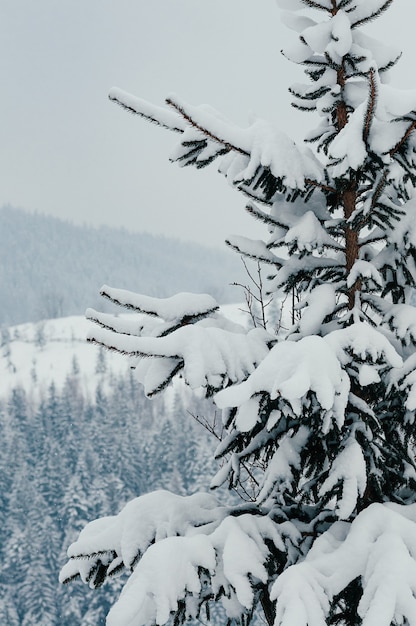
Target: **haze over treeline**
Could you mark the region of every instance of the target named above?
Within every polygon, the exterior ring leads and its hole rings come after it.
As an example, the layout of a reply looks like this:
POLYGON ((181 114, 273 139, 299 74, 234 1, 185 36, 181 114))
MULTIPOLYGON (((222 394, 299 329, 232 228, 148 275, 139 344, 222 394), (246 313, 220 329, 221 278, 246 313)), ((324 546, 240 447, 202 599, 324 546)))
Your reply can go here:
POLYGON ((242 299, 238 289, 229 287, 230 277, 241 280, 242 266, 237 256, 230 251, 205 247, 168 238, 106 227, 81 226, 40 214, 5 206, 0 211, 0 324, 7 325, 84 313, 87 306, 104 306, 98 292, 103 283, 141 292, 153 296, 166 297, 180 291, 209 292, 221 303, 242 299))

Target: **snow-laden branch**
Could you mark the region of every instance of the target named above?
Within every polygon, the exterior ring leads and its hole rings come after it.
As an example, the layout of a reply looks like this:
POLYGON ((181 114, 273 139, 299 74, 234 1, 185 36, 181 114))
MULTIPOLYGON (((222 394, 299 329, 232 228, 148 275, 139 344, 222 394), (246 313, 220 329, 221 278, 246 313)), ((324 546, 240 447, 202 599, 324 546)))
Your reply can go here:
POLYGON ((221 507, 213 496, 201 493, 186 497, 175 496, 163 490, 139 497, 127 504, 118 515, 94 521, 87 525, 68 550, 69 561, 61 571, 60 580, 67 583, 77 576, 92 587, 100 586, 107 577, 119 573, 124 568, 133 572, 108 617, 108 625, 126 626, 133 623, 137 626, 144 626, 149 623, 165 624, 172 613, 183 610, 186 618, 197 617, 202 603, 214 596, 224 596, 224 604, 230 616, 243 612, 250 613, 259 597, 256 590, 267 583, 271 553, 284 555, 287 551, 287 543, 297 543, 299 536, 294 526, 289 523, 275 524, 268 516, 254 515, 221 507))
MULTIPOLYGON (((219 115, 215 115, 199 107, 195 107, 183 102, 176 96, 172 95, 166 101, 179 112, 190 126, 215 142, 222 144, 227 151, 232 151, 248 159, 247 166, 234 177, 234 181, 248 181, 253 180, 260 166, 268 169, 277 180, 281 180, 285 186, 295 189, 305 189, 305 179, 313 179, 320 183, 322 176, 322 170, 320 164, 311 151, 299 146, 284 133, 279 131, 263 120, 258 120, 251 126, 245 129, 240 128, 225 121, 219 115)), ((179 158, 182 153, 178 152, 172 156, 173 160, 179 158)))
POLYGON ((166 491, 157 491, 132 500, 116 515, 95 520, 86 525, 75 542, 68 549, 69 563, 61 570, 60 580, 65 583, 77 576, 92 587, 101 585, 107 575, 111 575, 114 570, 120 571, 120 565, 128 570, 132 569, 151 544, 173 536, 186 534, 190 529, 205 526, 209 529, 214 522, 218 523, 222 515, 218 508, 218 503, 212 495, 200 493, 185 497, 177 496, 166 491), (99 568, 104 569, 98 580, 96 575, 99 568))
POLYGON ((185 121, 171 110, 151 104, 146 101, 118 88, 114 87, 109 91, 109 99, 115 102, 123 108, 134 114, 136 114, 159 126, 176 132, 183 133, 186 127, 185 121))
POLYGON ((181 143, 172 155, 172 160, 184 165, 192 165, 199 167, 206 165, 219 156, 230 152, 243 159, 238 169, 232 177, 232 182, 237 185, 250 187, 251 182, 260 175, 261 168, 268 171, 275 181, 275 189, 279 187, 297 189, 304 189, 306 184, 320 185, 322 178, 322 167, 309 149, 295 144, 287 135, 261 120, 257 120, 252 126, 241 128, 227 121, 217 112, 207 107, 196 107, 182 101, 175 95, 169 96, 166 102, 174 111, 155 106, 114 87, 110 93, 110 98, 125 108, 168 129, 181 132, 183 136, 181 143))
MULTIPOLYGON (((310 336, 295 342, 281 342, 275 345, 252 374, 244 381, 221 391, 215 396, 215 402, 221 409, 228 406, 241 407, 257 393, 267 392, 272 400, 279 396, 289 403, 296 414, 302 414, 302 399, 305 399, 308 393, 313 392, 324 412, 329 412, 340 428, 344 419, 344 412, 347 401, 349 389, 349 383, 348 378, 341 368, 335 354, 324 339, 317 336, 310 336)), ((238 413, 235 423, 239 423, 238 413)), ((328 420, 329 428, 332 420, 328 420)))
MULTIPOLYGON (((180 328, 163 337, 139 337, 122 335, 103 328, 92 329, 88 336, 88 340, 133 357, 144 357, 178 359, 183 363, 182 375, 192 389, 205 388, 220 389, 225 383, 243 380, 264 357, 273 338, 262 329, 254 329, 245 334, 226 331, 220 328, 189 325, 180 328)), ((139 377, 145 374, 141 368, 138 372, 139 377)))
POLYGON ((156 316, 168 321, 187 319, 198 319, 208 315, 219 309, 219 306, 212 296, 205 294, 179 293, 167 298, 157 298, 135 293, 127 290, 114 288, 105 285, 100 289, 100 294, 116 304, 132 310, 152 316, 156 316))
POLYGON ((276 626, 293 626, 293 622, 300 626, 326 626, 331 600, 357 578, 361 580, 362 595, 358 605, 358 614, 366 626, 388 626, 392 623, 402 623, 405 618, 413 623, 416 612, 416 563, 416 505, 408 506, 373 504, 365 510, 350 524, 340 522, 334 525, 316 541, 304 561, 290 567, 279 577, 273 587, 271 596, 277 603, 276 626))

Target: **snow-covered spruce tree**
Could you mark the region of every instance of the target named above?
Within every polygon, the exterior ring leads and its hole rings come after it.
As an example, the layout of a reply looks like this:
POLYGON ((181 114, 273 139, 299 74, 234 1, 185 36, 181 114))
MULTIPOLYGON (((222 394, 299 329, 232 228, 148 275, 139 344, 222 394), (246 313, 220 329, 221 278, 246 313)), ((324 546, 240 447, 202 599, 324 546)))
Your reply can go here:
POLYGON ((163 301, 104 286, 102 294, 141 315, 136 318, 119 318, 89 310, 88 316, 98 324, 89 340, 129 355, 148 396, 161 392, 179 375, 191 389, 203 390, 222 411, 225 433, 215 455, 224 461, 210 487, 243 485, 247 471, 253 488, 249 500, 236 506, 222 506, 213 495, 199 493, 184 498, 165 492, 151 493, 130 502, 118 515, 90 522, 67 552, 70 558, 60 577, 64 582, 80 577, 93 588, 123 569, 131 574, 108 618, 108 626, 164 624, 173 613, 177 625, 213 601, 222 602, 230 621, 247 624, 255 607, 262 605, 268 624, 288 626, 416 624, 416 481, 413 432, 416 403, 416 311, 409 303, 416 279, 416 149, 416 91, 401 91, 386 84, 385 76, 399 58, 399 53, 365 34, 366 24, 383 13, 393 0, 280 0, 287 24, 298 33, 294 46, 283 54, 304 68, 310 82, 291 87, 295 107, 320 114, 320 125, 305 138, 312 147, 298 145, 262 120, 241 130, 210 108, 191 106, 171 95, 165 108, 156 107, 114 88, 109 97, 130 111, 179 134, 180 142, 171 160, 200 168, 220 158, 220 170, 235 188, 249 198, 247 210, 269 228, 267 242, 235 237, 227 243, 239 253, 268 267, 268 290, 275 297, 297 290, 300 315, 283 337, 259 327, 247 332, 224 319, 210 296, 182 294, 163 301))

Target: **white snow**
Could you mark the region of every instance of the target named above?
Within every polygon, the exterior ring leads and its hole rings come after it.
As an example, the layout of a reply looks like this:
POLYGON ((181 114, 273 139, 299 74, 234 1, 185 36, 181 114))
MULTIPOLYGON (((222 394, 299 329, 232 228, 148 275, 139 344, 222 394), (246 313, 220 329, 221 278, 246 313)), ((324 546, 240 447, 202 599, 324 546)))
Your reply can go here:
POLYGON ((179 497, 164 491, 160 491, 142 496, 132 501, 116 516, 99 519, 88 524, 68 550, 69 561, 62 570, 60 576, 61 582, 78 573, 86 582, 97 560, 110 565, 110 569, 121 562, 128 568, 133 566, 137 557, 141 557, 107 619, 109 625, 132 624, 145 626, 150 623, 164 624, 178 607, 178 601, 184 601, 186 618, 197 617, 199 605, 198 597, 201 592, 206 597, 212 592, 216 595, 223 587, 227 598, 225 603, 232 612, 232 599, 245 610, 253 606, 254 596, 252 582, 259 581, 266 583, 268 576, 266 565, 269 554, 268 542, 284 553, 285 549, 284 537, 295 538, 295 530, 289 522, 278 526, 267 516, 244 514, 237 516, 227 516, 227 509, 219 507, 213 496, 201 493, 186 497, 179 497))
POLYGON ((273 347, 254 372, 243 382, 223 390, 216 394, 215 399, 216 404, 221 408, 233 406, 240 407, 258 392, 267 392, 273 400, 279 396, 288 401, 296 414, 301 414, 302 400, 308 391, 313 391, 323 409, 331 413, 338 424, 342 425, 344 417, 343 413, 347 402, 349 387, 349 378, 342 370, 337 357, 326 340, 318 336, 308 336, 296 342, 280 342, 273 347))
POLYGON ((347 441, 334 461, 332 465, 330 474, 323 484, 320 490, 320 495, 324 495, 334 487, 338 482, 342 482, 342 496, 337 502, 337 513, 340 520, 347 519, 353 512, 357 504, 357 500, 359 496, 363 496, 367 482, 367 474, 366 465, 361 447, 357 442, 353 435, 347 441))
POLYGON ((328 315, 333 311, 336 303, 335 286, 328 284, 319 285, 308 294, 302 304, 302 316, 298 324, 299 332, 304 336, 318 333, 325 318, 328 315))
POLYGON ((334 331, 326 336, 325 341, 332 346, 341 364, 344 366, 352 360, 351 352, 359 359, 378 365, 378 367, 385 366, 392 368, 401 367, 403 363, 401 356, 399 355, 384 334, 366 323, 356 323, 344 329, 334 331))
POLYGON ((215 553, 208 537, 202 534, 191 537, 170 537, 151 546, 144 555, 123 589, 119 599, 110 611, 107 617, 107 626, 120 626, 120 624, 133 624, 137 626, 146 626, 152 623, 160 625, 167 622, 172 611, 176 611, 178 607, 178 600, 186 600, 186 614, 187 618, 196 617, 195 603, 187 601, 189 595, 192 601, 192 594, 198 596, 201 589, 201 583, 198 571, 201 567, 209 571, 215 569, 215 553))
MULTIPOLYGON (((319 223, 324 223, 331 218, 323 195, 321 191, 315 191, 312 197, 306 203, 303 197, 298 197, 293 201, 288 202, 283 195, 278 195, 273 204, 270 210, 271 217, 281 226, 287 229, 294 228, 303 217, 309 212, 313 212, 319 223)), ((314 227, 313 232, 317 233, 314 227)))
POLYGON ((76 375, 80 388, 87 398, 94 398, 96 388, 102 381, 105 385, 112 373, 116 375, 128 372, 128 364, 122 355, 105 352, 104 357, 107 370, 106 376, 101 376, 96 373, 97 364, 100 357, 97 347, 87 343, 86 338, 90 324, 82 315, 19 325, 9 328, 10 341, 2 346, 0 353, 0 375, 2 382, 0 389, 0 397, 6 396, 12 387, 21 387, 37 402, 47 391, 53 382, 58 390, 62 388, 68 376, 76 375))
POLYGON ((138 114, 151 119, 155 121, 166 128, 183 132, 186 127, 185 121, 176 113, 164 107, 158 107, 121 89, 114 87, 109 91, 109 99, 117 102, 128 108, 132 111, 138 114))
POLYGON ((305 41, 312 50, 317 53, 321 53, 328 52, 332 58, 338 59, 344 55, 350 50, 352 43, 352 37, 349 19, 344 11, 340 10, 336 15, 329 20, 321 22, 307 28, 302 32, 302 36, 305 41))
MULTIPOLYGON (((281 11, 280 15, 280 19, 287 27, 296 32, 301 33, 307 28, 311 27, 316 25, 316 21, 307 16, 301 15, 295 15, 289 11, 281 11)), ((295 4, 295 1, 290 4, 295 4)), ((290 0, 287 1, 290 2, 290 0)))
MULTIPOLYGON (((259 481, 257 501, 232 513, 205 493, 183 498, 162 491, 133 500, 118 515, 89 523, 68 551, 69 563, 62 569, 61 580, 78 574, 87 582, 98 563, 109 565, 111 571, 122 565, 134 571, 108 617, 108 626, 165 624, 181 602, 186 618, 197 618, 201 598, 222 592, 228 617, 236 617, 253 607, 255 583, 270 584, 270 544, 279 552, 289 552, 285 539, 296 542, 307 521, 280 525, 259 513, 277 511, 303 464, 312 428, 306 420, 319 408, 321 434, 331 436, 322 443, 327 458, 314 474, 303 470, 297 489, 317 490, 323 508, 303 535, 300 549, 272 584, 271 599, 277 601, 275 626, 326 626, 333 598, 359 577, 363 592, 357 610, 364 626, 388 626, 392 623, 416 625, 416 505, 372 504, 357 514, 357 504, 366 492, 368 472, 377 471, 377 441, 371 441, 371 428, 355 412, 345 415, 348 405, 378 422, 367 394, 358 394, 352 380, 364 388, 382 381, 408 392, 405 406, 412 424, 416 405, 415 355, 408 356, 416 336, 416 317, 411 307, 379 301, 371 292, 384 286, 390 264, 392 278, 407 283, 403 267, 416 277, 416 266, 409 261, 416 238, 413 200, 407 203, 406 160, 414 166, 414 137, 402 144, 416 111, 416 90, 403 92, 383 84, 379 71, 397 58, 397 52, 356 31, 355 26, 389 4, 384 0, 349 0, 337 11, 332 0, 276 0, 287 12, 285 22, 300 35, 285 54, 296 61, 328 66, 312 87, 294 86, 294 99, 317 111, 322 121, 314 136, 329 164, 326 173, 314 153, 261 119, 242 129, 205 105, 194 107, 172 94, 168 99, 171 111, 154 106, 115 89, 109 96, 137 113, 181 133, 181 140, 171 158, 183 165, 204 165, 221 154, 220 170, 236 188, 272 203, 269 243, 238 237, 229 238, 230 246, 273 267, 267 288, 290 287, 298 276, 302 300, 296 310, 302 316, 281 342, 261 328, 248 331, 224 320, 210 296, 185 294, 162 300, 104 287, 108 297, 145 315, 145 319, 125 320, 89 311, 88 316, 99 324, 89 332, 89 339, 129 356, 149 396, 179 374, 191 389, 213 392, 229 432, 216 451, 228 456, 211 484, 216 487, 227 479, 235 485, 245 462, 264 450, 266 466, 259 481), (376 208, 403 209, 405 215, 394 228, 386 227, 383 247, 366 242, 345 280, 345 225, 340 214, 318 190, 308 202, 298 196, 291 202, 286 190, 304 191, 307 181, 324 182, 326 190, 338 198, 353 179, 350 170, 362 171, 360 203, 351 219, 374 212, 360 234, 377 236, 371 220, 376 208), (362 301, 342 319, 344 288, 350 289, 359 282, 363 287, 362 301), (264 427, 260 432, 261 408, 265 400, 276 401, 264 427), (267 173, 285 188, 281 198, 272 184, 262 198, 267 173), (373 151, 380 159, 380 178, 366 167, 373 151), (337 520, 326 532, 314 524, 329 514, 337 520), (341 131, 334 127, 342 122, 336 107, 343 97, 347 116, 341 131), (297 13, 301 8, 316 16, 316 8, 323 9, 320 23, 297 13), (326 270, 332 271, 334 283, 318 285, 326 270), (385 184, 374 208, 374 184, 385 184), (355 433, 366 433, 368 448, 363 449, 355 433), (373 314, 366 297, 379 327, 359 321, 373 314), (339 318, 332 316, 330 331, 323 321, 338 308, 339 318), (401 162, 394 148, 399 145, 408 151, 401 162), (342 61, 349 52, 355 61, 342 61)), ((410 460, 403 473, 415 477, 410 460)))
POLYGON ((333 167, 333 177, 341 177, 347 172, 349 168, 356 170, 363 164, 367 156, 367 151, 365 143, 363 139, 363 131, 364 119, 366 112, 366 104, 362 103, 350 116, 348 122, 335 138, 332 143, 330 149, 331 156, 335 159, 340 159, 342 162, 333 167))
POLYGON ((357 611, 366 626, 390 626, 391 622, 402 623, 404 618, 416 616, 415 582, 416 578, 416 505, 403 506, 388 504, 372 504, 358 515, 350 525, 334 525, 316 540, 304 561, 290 567, 278 577, 272 589, 271 598, 277 600, 276 626, 293 626, 294 620, 298 626, 326 626, 330 600, 352 581, 361 575, 363 594, 357 611))
MULTIPOLYGON (((101 350, 86 340, 93 324, 83 316, 68 317, 18 325, 7 329, 10 337, 0 348, 0 399, 7 397, 11 388, 22 387, 36 404, 47 392, 53 383, 59 392, 63 387, 67 378, 75 376, 81 392, 93 402, 97 386, 101 386, 103 391, 109 390, 110 379, 119 375, 128 376, 130 369, 129 361, 124 355, 108 350, 101 350), (104 366, 105 372, 98 372, 104 366)), ((114 315, 99 313, 99 317, 103 324, 110 324, 120 332, 136 334, 143 328, 144 322, 161 327, 162 322, 156 318, 137 314, 114 315)), ((214 314, 212 323, 235 334, 244 333, 244 327, 249 323, 249 316, 244 312, 245 304, 221 306, 221 313, 214 314)), ((153 373, 149 367, 148 383, 151 387, 153 373)), ((167 367, 159 361, 157 368, 167 367)), ((90 308, 89 313, 93 316, 94 311, 90 308)))
POLYGON ((367 55, 371 52, 372 58, 378 68, 381 69, 393 62, 399 57, 401 53, 400 48, 391 44, 391 42, 382 41, 382 42, 370 36, 362 31, 354 30, 354 46, 353 50, 355 54, 360 52, 359 47, 367 55))
POLYGON ((209 524, 216 520, 218 516, 216 508, 218 504, 213 495, 202 493, 197 493, 190 496, 182 497, 163 490, 159 490, 139 497, 132 500, 122 509, 118 515, 95 520, 86 525, 75 542, 69 546, 67 553, 68 557, 76 559, 85 554, 96 554, 109 552, 113 550, 121 557, 126 567, 131 568, 138 555, 143 554, 152 543, 160 541, 168 537, 187 534, 191 528, 209 524))
POLYGON ((325 247, 329 247, 337 249, 340 248, 339 243, 334 240, 323 227, 313 211, 307 211, 287 232, 284 239, 286 244, 296 243, 297 248, 300 252, 305 251, 310 252, 315 249, 321 252, 325 247))
POLYGON ((283 259, 279 258, 272 252, 268 248, 264 241, 250 239, 246 237, 235 235, 231 235, 227 240, 230 246, 236 250, 241 252, 247 256, 263 260, 265 262, 279 266, 283 263, 283 259))
MULTIPOLYGON (((298 145, 284 133, 260 118, 247 128, 241 128, 224 120, 221 116, 210 113, 206 107, 196 107, 182 101, 173 93, 168 99, 187 115, 197 126, 197 132, 210 138, 237 153, 238 162, 244 167, 232 175, 234 184, 252 179, 260 166, 268 167, 275 177, 284 179, 285 184, 291 188, 304 188, 306 177, 321 181, 322 175, 322 168, 310 149, 298 145), (245 160, 241 160, 241 155, 246 156, 245 160)), ((172 160, 176 160, 182 151, 180 147, 171 156, 172 160)))
MULTIPOLYGON (((234 589, 238 600, 243 607, 250 609, 253 604, 254 595, 251 580, 266 583, 268 576, 265 565, 269 551, 264 541, 270 540, 281 552, 285 551, 285 547, 277 527, 270 518, 246 514, 238 517, 227 517, 212 534, 211 541, 221 559, 221 565, 224 577, 230 589, 234 589)), ((214 591, 219 591, 219 587, 214 587, 214 591)))
POLYGON ((287 435, 283 437, 269 462, 262 481, 260 491, 256 501, 260 503, 266 500, 273 491, 275 496, 278 490, 289 484, 293 477, 293 469, 300 469, 300 452, 305 445, 310 435, 309 429, 302 426, 292 435, 287 435))
POLYGON ((387 302, 386 305, 384 315, 384 319, 395 332, 396 336, 402 340, 405 344, 416 343, 416 309, 413 305, 405 304, 396 304, 393 306, 387 302))
POLYGON ((377 370, 375 367, 365 363, 359 366, 358 383, 363 387, 370 385, 374 383, 380 382, 381 379, 377 370))
POLYGON ((364 279, 365 280, 371 279, 376 286, 380 288, 383 284, 383 278, 374 266, 373 263, 358 259, 353 265, 347 277, 347 287, 349 288, 353 286, 356 282, 358 280, 364 279))
POLYGON ((354 0, 348 8, 349 9, 348 14, 353 25, 361 21, 378 12, 382 7, 386 5, 386 0, 354 0))
POLYGON ((396 117, 404 116, 409 113, 416 110, 416 89, 408 89, 404 90, 388 85, 380 85, 380 108, 384 109, 385 114, 389 116, 389 119, 393 119, 396 117))
MULTIPOLYGON (((185 143, 203 139, 207 139, 207 144, 197 159, 207 161, 224 150, 233 152, 233 159, 227 158, 226 174, 230 176, 233 166, 237 165, 232 174, 232 182, 237 185, 253 178, 260 166, 269 168, 272 174, 290 188, 304 188, 306 179, 322 180, 322 167, 310 149, 302 145, 298 145, 284 133, 260 118, 247 128, 241 128, 229 122, 215 110, 205 105, 194 106, 184 102, 174 94, 168 95, 167 102, 173 108, 174 112, 162 109, 117 88, 113 88, 110 93, 110 98, 141 115, 157 122, 163 126, 183 133, 182 141, 171 156, 171 160, 181 162, 185 143)), ((185 147, 185 153, 189 148, 185 147)))
POLYGON ((152 297, 121 289, 113 288, 105 285, 101 288, 100 293, 123 306, 134 309, 141 313, 158 316, 166 321, 180 320, 185 317, 194 317, 218 309, 219 305, 212 296, 205 294, 183 293, 179 293, 167 298, 160 298, 152 297))
MULTIPOLYGON (((142 337, 119 335, 104 328, 92 328, 89 333, 89 339, 135 357, 154 357, 171 358, 183 361, 183 376, 188 385, 193 389, 209 386, 216 388, 222 386, 222 380, 236 382, 245 378, 265 356, 268 351, 267 345, 273 338, 261 328, 254 329, 245 334, 231 332, 214 326, 210 327, 202 325, 192 324, 181 327, 164 337, 142 337)), ((147 368, 145 363, 138 370, 139 379, 145 386, 149 384, 146 378, 147 368)), ((158 375, 153 370, 152 377, 158 375)), ((166 366, 162 361, 162 368, 166 366)))

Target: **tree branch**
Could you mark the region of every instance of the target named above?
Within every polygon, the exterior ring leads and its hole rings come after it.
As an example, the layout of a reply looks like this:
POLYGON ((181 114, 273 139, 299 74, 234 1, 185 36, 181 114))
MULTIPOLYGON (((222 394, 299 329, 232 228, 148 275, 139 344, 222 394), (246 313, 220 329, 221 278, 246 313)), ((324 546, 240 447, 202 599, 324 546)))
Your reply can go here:
POLYGON ((304 4, 312 8, 314 8, 328 12, 331 10, 329 9, 323 5, 322 5, 314 0, 302 0, 304 4))
POLYGON ((337 193, 336 189, 332 187, 311 179, 305 179, 305 184, 313 186, 319 188, 324 191, 326 191, 330 193, 337 193))
POLYGON ((201 125, 196 122, 192 118, 179 104, 175 102, 170 98, 166 99, 166 103, 174 108, 190 125, 195 128, 214 141, 226 147, 230 151, 232 150, 241 154, 245 156, 250 157, 250 153, 237 146, 225 141, 201 125))
POLYGON ((389 155, 392 156, 398 151, 407 140, 411 134, 416 128, 416 121, 413 121, 408 128, 403 136, 395 146, 389 151, 389 155))
POLYGON ((112 88, 109 93, 108 98, 132 114, 137 115, 159 126, 175 132, 184 133, 185 126, 180 124, 181 119, 168 110, 151 104, 146 101, 132 95, 117 88, 112 88))
POLYGON ((377 94, 376 89, 374 74, 374 69, 372 68, 369 73, 369 77, 370 91, 368 104, 363 132, 363 139, 366 145, 367 144, 369 135, 374 113, 375 107, 376 98, 377 94))
MULTIPOLYGON (((379 16, 392 4, 393 0, 386 0, 386 1, 378 10, 374 12, 370 15, 359 20, 351 24, 351 28, 353 29, 364 24, 373 20, 377 17, 379 16)), ((347 10, 347 12, 350 12, 354 9, 349 9, 351 10, 347 10)))

